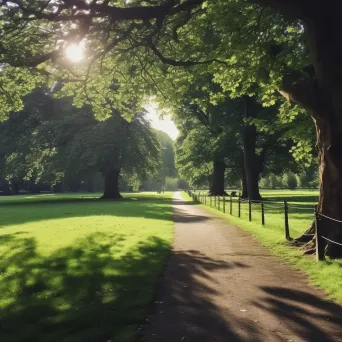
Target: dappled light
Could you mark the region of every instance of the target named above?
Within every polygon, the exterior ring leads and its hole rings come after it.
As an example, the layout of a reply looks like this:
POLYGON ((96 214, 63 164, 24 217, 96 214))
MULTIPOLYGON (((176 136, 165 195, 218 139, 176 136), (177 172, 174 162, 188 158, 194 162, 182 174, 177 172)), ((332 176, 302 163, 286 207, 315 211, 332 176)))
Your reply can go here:
POLYGON ((152 322, 146 325, 143 336, 146 341, 161 341, 170 342, 184 339, 192 342, 225 341, 316 341, 330 342, 341 339, 342 307, 324 300, 321 292, 309 287, 306 283, 303 274, 294 271, 273 257, 247 234, 232 225, 226 224, 215 215, 195 206, 184 205, 179 195, 175 200, 175 213, 176 231, 174 251, 171 256, 151 313, 147 320, 152 322), (182 218, 206 216, 206 220, 190 221, 182 218))
POLYGON ((221 342, 342 341, 342 272, 342 19, 342 0, 133 0, 5 0, 0 2, 1 49, 0 64, 0 340, 6 342, 221 342))
POLYGON ((3 201, 0 207, 3 219, 0 229, 0 293, 1 322, 0 341, 53 341, 57 340, 84 341, 112 340, 118 342, 131 341, 137 334, 147 306, 153 297, 154 287, 169 252, 172 233, 170 195, 159 196, 139 194, 128 198, 122 202, 104 202, 91 198, 85 199, 69 196, 54 200, 38 196, 36 202, 29 200, 3 201))
POLYGON ((125 243, 126 235, 94 233, 84 238, 76 240, 74 245, 59 249, 48 256, 40 254, 37 249, 37 240, 18 235, 0 235, 1 244, 6 244, 6 249, 1 252, 1 274, 0 289, 2 293, 1 341, 29 341, 72 340, 95 341, 113 339, 120 342, 119 334, 136 334, 137 326, 143 316, 145 307, 153 293, 153 285, 169 247, 167 241, 151 237, 141 242, 124 254, 120 253, 125 243), (135 288, 138 282, 140 291, 135 288))

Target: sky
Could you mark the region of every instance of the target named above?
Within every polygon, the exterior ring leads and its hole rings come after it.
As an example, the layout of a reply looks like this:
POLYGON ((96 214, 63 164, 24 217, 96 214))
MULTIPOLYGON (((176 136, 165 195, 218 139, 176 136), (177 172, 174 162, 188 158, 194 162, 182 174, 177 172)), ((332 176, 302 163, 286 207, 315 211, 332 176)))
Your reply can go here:
POLYGON ((158 113, 157 106, 152 104, 151 105, 145 106, 145 108, 148 112, 147 117, 150 121, 153 128, 160 130, 168 134, 172 139, 172 140, 176 140, 177 137, 179 132, 174 123, 170 115, 163 116, 163 118, 160 118, 158 113))
MULTIPOLYGON (((148 112, 147 117, 150 121, 153 128, 160 130, 166 133, 170 136, 172 140, 176 140, 179 132, 174 123, 170 115, 164 115, 163 118, 160 118, 157 108, 157 105, 153 103, 149 103, 148 105, 144 106, 148 112)), ((84 46, 72 44, 67 47, 66 52, 67 57, 72 61, 76 63, 80 62, 84 57, 84 46)))

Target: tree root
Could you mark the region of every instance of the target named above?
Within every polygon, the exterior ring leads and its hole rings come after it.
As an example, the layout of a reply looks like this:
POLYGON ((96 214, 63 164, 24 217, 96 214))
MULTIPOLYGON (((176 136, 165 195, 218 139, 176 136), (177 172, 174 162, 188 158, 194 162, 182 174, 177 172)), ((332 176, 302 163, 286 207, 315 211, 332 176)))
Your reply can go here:
POLYGON ((302 246, 301 249, 303 251, 304 255, 310 255, 315 254, 316 251, 315 240, 312 240, 302 246))
POLYGON ((314 254, 316 250, 315 235, 315 224, 313 221, 312 223, 308 229, 304 232, 304 234, 299 237, 291 242, 291 245, 295 247, 299 247, 303 252, 304 255, 310 255, 314 254))

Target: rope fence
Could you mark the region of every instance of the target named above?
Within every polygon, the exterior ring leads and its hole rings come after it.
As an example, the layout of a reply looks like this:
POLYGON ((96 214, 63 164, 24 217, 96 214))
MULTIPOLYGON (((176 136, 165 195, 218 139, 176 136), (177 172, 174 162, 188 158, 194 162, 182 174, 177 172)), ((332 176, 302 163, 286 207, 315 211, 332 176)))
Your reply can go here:
POLYGON ((329 219, 338 223, 342 223, 342 221, 340 220, 335 219, 319 213, 317 214, 321 217, 323 217, 329 219))
POLYGON ((316 260, 325 260, 324 253, 327 243, 335 244, 342 247, 342 243, 332 240, 332 239, 322 235, 321 227, 320 223, 322 219, 327 219, 339 224, 341 224, 342 229, 342 221, 317 212, 316 207, 304 207, 296 205, 288 204, 287 199, 284 199, 284 203, 282 204, 269 200, 253 200, 242 198, 240 196, 210 196, 205 193, 199 193, 189 190, 188 193, 191 198, 195 201, 215 208, 226 213, 226 200, 228 197, 229 205, 229 214, 233 216, 233 203, 238 204, 238 217, 241 218, 242 204, 248 204, 248 220, 251 222, 253 218, 253 207, 256 205, 260 205, 260 212, 256 213, 261 215, 261 223, 263 227, 265 224, 265 213, 268 209, 270 210, 275 209, 282 210, 284 215, 284 231, 286 240, 291 241, 289 219, 289 211, 293 210, 305 212, 312 212, 315 223, 315 234, 304 233, 302 236, 315 237, 316 241, 316 260))
POLYGON ((327 237, 322 234, 323 233, 321 225, 322 218, 327 219, 333 222, 340 224, 342 224, 342 221, 328 216, 321 213, 318 213, 315 209, 315 224, 316 246, 316 257, 317 261, 324 260, 325 260, 325 250, 327 243, 327 242, 342 247, 342 243, 333 240, 327 237))

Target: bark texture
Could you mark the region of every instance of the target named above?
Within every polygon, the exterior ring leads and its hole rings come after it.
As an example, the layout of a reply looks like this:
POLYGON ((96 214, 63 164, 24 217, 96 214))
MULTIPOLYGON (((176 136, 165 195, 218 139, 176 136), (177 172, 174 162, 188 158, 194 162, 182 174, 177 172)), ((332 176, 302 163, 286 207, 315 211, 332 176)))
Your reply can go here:
POLYGON ((104 193, 102 197, 100 198, 105 199, 118 199, 122 198, 122 197, 119 191, 119 178, 120 170, 114 169, 109 169, 104 172, 104 193))
POLYGON ((224 161, 219 160, 221 161, 214 161, 214 170, 211 184, 210 193, 208 193, 212 196, 220 196, 227 195, 224 188, 225 188, 224 178, 225 176, 225 171, 226 167, 224 161))
MULTIPOLYGON (((315 75, 311 81, 301 78, 284 80, 284 89, 290 99, 302 104, 311 114, 316 124, 318 157, 319 161, 320 193, 318 208, 318 213, 332 218, 336 220, 342 221, 342 46, 340 40, 342 33, 342 1, 331 1, 325 2, 318 1, 310 3, 305 12, 304 23, 307 36, 312 63, 314 67, 315 75)), ((321 216, 319 223, 323 236, 331 240, 342 243, 342 224, 333 220, 328 219, 321 216)), ((342 257, 342 247, 330 242, 322 242, 326 244, 325 254, 333 258, 342 257)))
POLYGON ((248 198, 248 194, 247 181, 246 172, 244 166, 242 169, 242 192, 241 197, 244 198, 248 198))
MULTIPOLYGON (((260 162, 258 157, 256 153, 257 131, 255 125, 246 123, 244 127, 243 134, 244 156, 244 165, 246 176, 248 196, 251 200, 260 200, 261 196, 259 190, 259 186, 260 162)), ((254 99, 247 96, 244 98, 245 112, 245 119, 255 118, 258 110, 259 110, 259 105, 255 103, 254 99)))

